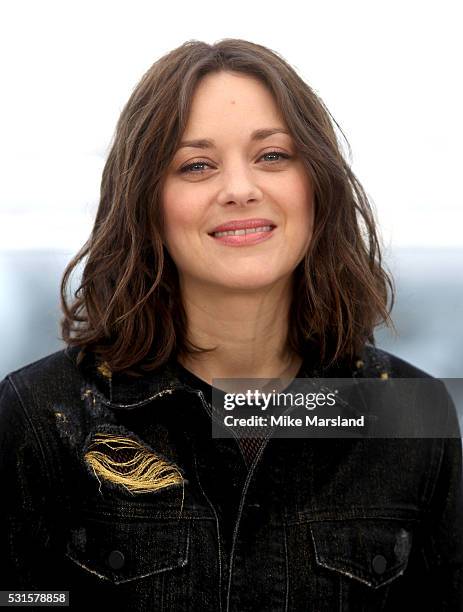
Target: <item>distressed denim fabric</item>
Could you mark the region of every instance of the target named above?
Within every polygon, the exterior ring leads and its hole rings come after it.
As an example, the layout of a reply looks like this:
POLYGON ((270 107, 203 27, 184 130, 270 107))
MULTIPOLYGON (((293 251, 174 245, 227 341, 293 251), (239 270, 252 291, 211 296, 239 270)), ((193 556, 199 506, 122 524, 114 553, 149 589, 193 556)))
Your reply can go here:
MULTIPOLYGON (((75 361, 77 350, 67 348, 11 373, 0 384, 0 473, 2 488, 0 531, 0 589, 70 590, 70 609, 155 611, 242 612, 449 610, 463 610, 463 507, 460 439, 282 439, 270 438, 262 446, 248 469, 236 440, 211 438, 211 409, 202 392, 180 381, 174 361, 139 379, 108 373, 88 355, 78 368, 75 361), (131 439, 178 471, 179 481, 156 491, 132 492, 117 483, 100 477, 85 459, 96 436, 104 433, 131 439)), ((305 376, 428 377, 424 372, 368 344, 356 367, 341 366, 321 373, 307 358, 305 376)))

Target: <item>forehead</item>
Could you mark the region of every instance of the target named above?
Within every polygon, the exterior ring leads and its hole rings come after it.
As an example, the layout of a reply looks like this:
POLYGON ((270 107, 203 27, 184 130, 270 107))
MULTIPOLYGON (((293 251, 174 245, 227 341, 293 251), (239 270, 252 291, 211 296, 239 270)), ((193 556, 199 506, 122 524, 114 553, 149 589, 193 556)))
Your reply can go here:
POLYGON ((268 87, 258 79, 252 76, 238 73, 221 72, 208 74, 199 81, 192 98, 189 115, 184 134, 184 138, 204 136, 195 132, 199 129, 204 129, 208 127, 222 132, 226 131, 228 126, 235 128, 239 127, 241 131, 250 133, 254 130, 266 126, 275 126, 286 127, 284 120, 273 96, 268 87))

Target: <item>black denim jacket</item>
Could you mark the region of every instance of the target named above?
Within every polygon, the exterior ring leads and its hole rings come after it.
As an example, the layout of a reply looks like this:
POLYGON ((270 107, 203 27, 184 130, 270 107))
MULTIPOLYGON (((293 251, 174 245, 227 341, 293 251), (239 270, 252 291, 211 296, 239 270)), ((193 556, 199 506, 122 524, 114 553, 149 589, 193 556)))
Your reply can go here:
MULTIPOLYGON (((0 533, 0 589, 70 590, 71 609, 129 610, 238 612, 450 610, 463 610, 463 518, 461 440, 457 438, 387 439, 269 439, 261 448, 248 470, 236 439, 211 438, 211 409, 202 392, 179 381, 173 361, 156 372, 135 380, 109 373, 88 356, 79 368, 75 365, 76 349, 62 350, 9 374, 0 384, 0 475, 2 486, 0 533), (101 477, 87 460, 96 436, 103 433, 138 442, 148 460, 156 456, 178 473, 177 480, 159 490, 134 493, 118 483, 101 477)), ((368 345, 355 367, 324 372, 329 377, 428 377, 424 372, 385 352, 368 345)), ((307 366, 306 376, 318 376, 320 372, 307 366)))

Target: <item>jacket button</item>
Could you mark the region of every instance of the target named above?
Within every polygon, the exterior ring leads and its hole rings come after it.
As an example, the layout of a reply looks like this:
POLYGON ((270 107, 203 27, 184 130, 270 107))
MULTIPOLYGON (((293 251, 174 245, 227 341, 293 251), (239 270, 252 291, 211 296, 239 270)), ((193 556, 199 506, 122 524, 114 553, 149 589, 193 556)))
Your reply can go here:
POLYGON ((375 573, 379 574, 383 574, 386 569, 387 563, 387 562, 386 558, 382 555, 377 555, 373 558, 372 563, 372 567, 375 573))
POLYGON ((108 556, 107 560, 108 566, 115 570, 121 569, 124 566, 125 560, 123 553, 117 550, 113 550, 108 556))

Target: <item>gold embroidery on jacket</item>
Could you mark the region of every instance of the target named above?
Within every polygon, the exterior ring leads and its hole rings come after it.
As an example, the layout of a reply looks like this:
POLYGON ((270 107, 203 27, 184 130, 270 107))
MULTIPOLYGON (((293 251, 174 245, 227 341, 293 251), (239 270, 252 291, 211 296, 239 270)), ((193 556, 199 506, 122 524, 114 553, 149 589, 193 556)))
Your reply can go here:
POLYGON ((132 438, 106 433, 96 433, 83 458, 92 469, 97 479, 101 478, 122 486, 132 494, 157 491, 175 485, 184 484, 184 480, 178 468, 132 438))

